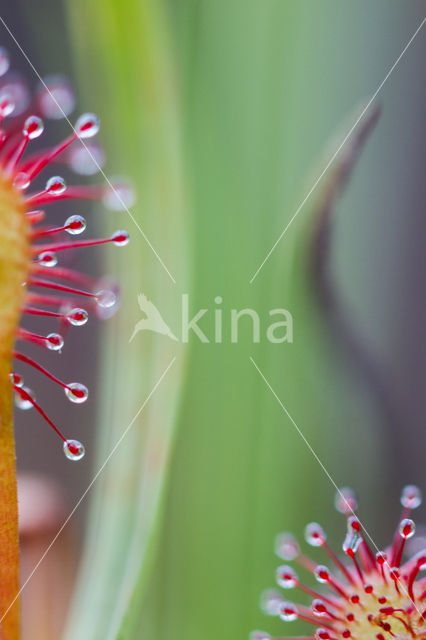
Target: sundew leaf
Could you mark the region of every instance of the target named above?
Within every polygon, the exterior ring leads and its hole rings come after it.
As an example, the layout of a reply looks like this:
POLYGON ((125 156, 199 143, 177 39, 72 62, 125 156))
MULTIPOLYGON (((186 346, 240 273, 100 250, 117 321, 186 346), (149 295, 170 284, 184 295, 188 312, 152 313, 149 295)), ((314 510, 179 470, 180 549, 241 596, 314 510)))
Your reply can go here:
POLYGON ((186 247, 187 211, 182 171, 177 91, 169 40, 161 8, 156 2, 70 3, 70 18, 75 27, 75 38, 85 100, 100 116, 109 159, 106 171, 109 177, 118 172, 133 180, 138 199, 132 213, 154 251, 126 213, 103 214, 103 226, 107 231, 126 227, 131 233, 130 245, 119 252, 110 252, 108 273, 119 274, 122 302, 118 315, 102 328, 98 395, 100 399, 98 441, 94 474, 101 467, 125 431, 129 429, 93 486, 89 525, 79 588, 70 617, 66 637, 92 639, 115 638, 140 571, 148 570, 173 438, 179 390, 185 363, 182 347, 167 336, 140 331, 129 344, 136 323, 144 316, 138 305, 139 293, 154 302, 175 332, 177 299, 180 284, 187 274, 188 252, 186 247), (141 410, 130 428, 135 415, 141 410), (160 263, 159 256, 168 270, 160 263))
MULTIPOLYGON (((126 413, 146 397, 177 348, 163 337, 126 346, 135 321, 135 293, 147 279, 167 318, 181 307, 180 293, 188 293, 193 311, 207 308, 201 327, 210 341, 206 345, 192 335, 184 383, 176 370, 152 401, 133 439, 126 439, 95 491, 82 578, 67 637, 92 639, 215 640, 247 637, 249 629, 267 626, 282 636, 282 627, 264 619, 258 609, 259 592, 273 582, 273 537, 281 528, 299 530, 307 521, 326 518, 336 541, 341 535, 330 512, 334 488, 251 361, 255 361, 337 484, 353 484, 365 494, 383 468, 376 455, 377 423, 367 398, 354 388, 343 358, 334 345, 316 295, 311 272, 313 222, 329 182, 325 182, 269 261, 250 285, 252 276, 302 198, 301 181, 338 121, 360 98, 344 81, 334 95, 334 112, 312 104, 310 90, 325 91, 308 67, 316 52, 310 46, 309 24, 322 31, 329 22, 328 14, 315 4, 228 0, 224 2, 75 0, 69 3, 85 96, 96 98, 115 167, 136 177, 143 197, 136 211, 167 264, 179 272, 177 290, 142 242, 119 255, 125 295, 123 309, 104 340, 100 464, 131 416, 126 413), (271 308, 289 308, 294 318, 294 344, 272 344, 264 338, 271 308), (254 344, 249 323, 242 325, 237 344, 230 341, 230 309, 254 309, 262 320, 261 341, 254 344), (161 439, 164 463, 148 476, 153 447, 147 447, 149 441, 161 439), (216 308, 223 311, 223 341, 215 342, 216 308), (173 429, 179 434, 170 457, 173 429), (176 100, 175 86, 179 87, 183 104, 176 100)), ((331 76, 340 69, 340 60, 329 50, 324 64, 331 76)), ((348 55, 358 71, 366 60, 348 55)))

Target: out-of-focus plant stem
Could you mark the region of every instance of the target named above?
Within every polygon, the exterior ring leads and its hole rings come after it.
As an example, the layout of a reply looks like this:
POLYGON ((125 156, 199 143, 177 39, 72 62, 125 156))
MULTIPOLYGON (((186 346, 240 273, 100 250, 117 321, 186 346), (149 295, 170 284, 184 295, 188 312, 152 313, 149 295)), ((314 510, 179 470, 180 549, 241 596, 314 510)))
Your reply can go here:
POLYGON ((105 171, 108 176, 118 173, 129 177, 137 190, 137 202, 131 212, 178 284, 173 282, 127 213, 104 216, 104 226, 110 229, 129 228, 132 242, 119 254, 111 252, 107 271, 119 277, 122 303, 115 320, 109 322, 102 335, 98 395, 100 420, 94 473, 100 467, 174 358, 171 368, 134 423, 95 485, 79 591, 69 618, 68 638, 83 637, 87 640, 115 640, 132 604, 136 606, 149 585, 163 494, 172 444, 185 358, 182 347, 167 337, 148 332, 140 333, 128 344, 136 323, 141 317, 137 296, 142 293, 152 300, 175 333, 180 289, 187 282, 188 262, 185 190, 180 135, 178 89, 168 27, 162 4, 155 0, 125 1, 106 0, 102 2, 69 2, 84 102, 100 115, 108 160, 105 171))

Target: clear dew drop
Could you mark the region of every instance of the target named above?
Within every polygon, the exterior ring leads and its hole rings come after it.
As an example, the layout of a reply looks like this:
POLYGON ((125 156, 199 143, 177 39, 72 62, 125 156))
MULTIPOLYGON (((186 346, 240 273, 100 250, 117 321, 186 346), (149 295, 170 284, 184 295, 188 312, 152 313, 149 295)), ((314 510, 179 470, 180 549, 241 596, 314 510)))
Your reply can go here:
POLYGON ((63 443, 63 447, 65 455, 69 460, 74 461, 79 461, 84 457, 85 453, 85 449, 83 444, 77 440, 73 439, 69 439, 63 443))
POLYGON ((345 537, 342 548, 345 553, 349 555, 353 555, 357 552, 360 545, 362 541, 362 537, 359 532, 352 529, 353 530, 349 530, 345 537))
POLYGON ((323 565, 317 565, 314 571, 314 573, 316 580, 320 583, 326 583, 329 581, 330 577, 330 573, 327 567, 323 565))
MULTIPOLYGON (((28 410, 33 407, 33 403, 29 400, 27 398, 23 398, 19 393, 20 392, 15 392, 14 398, 16 407, 22 410, 28 410)), ((23 386, 21 387, 35 402, 35 395, 33 391, 27 387, 23 386)))
POLYGON ((2 76, 6 74, 10 67, 10 61, 8 52, 4 47, 0 47, 0 76, 2 76))
POLYGON ((93 137, 99 132, 100 127, 100 123, 99 119, 95 114, 91 113, 85 113, 80 116, 77 120, 74 127, 76 133, 80 139, 85 139, 93 137))
POLYGON ((2 86, 2 93, 9 95, 14 105, 13 116, 17 116, 25 111, 30 103, 31 96, 27 86, 16 74, 15 77, 11 78, 6 84, 2 86))
POLYGON ((66 313, 66 317, 69 323, 74 326, 82 326, 86 324, 88 320, 88 313, 85 309, 79 308, 73 308, 66 313))
POLYGON ((89 393, 87 387, 80 383, 75 382, 73 383, 69 383, 64 389, 65 394, 70 401, 77 404, 81 404, 85 402, 88 398, 89 393))
POLYGON ((401 521, 399 527, 399 532, 401 536, 405 539, 408 539, 413 537, 416 529, 414 521, 406 518, 401 521))
POLYGON ((105 155, 103 149, 97 144, 93 143, 89 143, 84 146, 82 145, 73 146, 69 151, 68 156, 68 163, 70 168, 79 175, 94 175, 100 171, 105 165, 105 155))
POLYGON ((86 221, 82 216, 78 215, 73 215, 68 217, 64 225, 68 234, 72 235, 79 235, 85 231, 87 225, 86 221))
POLYGON ((312 611, 315 615, 323 617, 327 616, 327 608, 323 600, 319 599, 320 598, 316 598, 312 601, 311 608, 312 611))
POLYGON ((108 208, 115 211, 122 211, 131 208, 136 200, 134 188, 125 178, 115 178, 111 185, 106 185, 102 200, 104 205, 108 208))
POLYGON ((37 261, 41 266, 46 267, 54 267, 57 265, 58 261, 55 253, 54 253, 50 251, 46 251, 39 254, 37 261))
POLYGON ((129 243, 130 239, 128 232, 124 230, 119 230, 115 232, 114 232, 111 238, 116 246, 125 246, 129 243))
POLYGON ((306 542, 310 545, 315 547, 319 547, 323 545, 326 540, 326 535, 324 530, 319 524, 315 523, 311 523, 306 526, 305 531, 305 536, 306 542))
POLYGON ((277 568, 276 573, 276 581, 279 586, 285 589, 291 589, 296 587, 298 578, 296 573, 290 566, 284 565, 277 568))
POLYGON ((43 133, 44 129, 44 125, 42 120, 37 116, 32 115, 27 118, 24 123, 23 130, 23 134, 30 140, 36 139, 43 133))
POLYGON ((60 334, 56 333, 51 333, 47 335, 45 339, 47 348, 54 351, 61 351, 64 345, 64 340, 62 336, 60 334))
POLYGON ((105 308, 112 308, 116 304, 117 298, 114 292, 110 290, 105 289, 99 291, 95 294, 97 303, 100 307, 105 308))
POLYGON ((268 589, 263 591, 261 595, 260 604, 262 610, 266 615, 275 616, 279 615, 279 611, 281 606, 284 601, 281 595, 277 590, 273 589, 268 589))
POLYGON ((422 495, 421 491, 417 486, 413 485, 408 485, 403 488, 401 496, 401 503, 404 508, 411 509, 416 509, 421 505, 422 501, 422 495))
POLYGON ((40 109, 44 117, 51 119, 59 120, 70 114, 74 110, 75 104, 75 95, 71 83, 65 76, 57 75, 51 75, 45 77, 40 87, 38 94, 38 101, 40 109))
POLYGON ((300 549, 297 541, 295 537, 290 533, 285 532, 277 535, 275 542, 275 552, 277 556, 284 560, 289 561, 293 560, 300 554, 300 549))
POLYGON ((9 376, 10 379, 13 385, 20 387, 23 387, 24 383, 24 381, 23 377, 19 374, 14 373, 10 373, 9 376))
POLYGON ((295 621, 298 616, 297 607, 292 603, 286 602, 282 602, 279 612, 279 617, 283 620, 287 622, 295 621))
POLYGON ((60 176, 54 176, 49 179, 46 183, 45 189, 49 194, 54 195, 60 195, 65 192, 66 188, 66 184, 64 179, 60 176))
POLYGON ((23 172, 18 172, 15 176, 13 180, 13 185, 15 189, 23 191, 27 189, 28 188, 30 184, 30 180, 27 174, 23 172))
POLYGON ((334 503, 336 510, 340 513, 347 515, 352 513, 357 510, 358 505, 355 493, 351 488, 347 487, 343 487, 337 491, 336 491, 334 503))
POLYGON ((15 105, 11 96, 3 91, 0 94, 0 115, 3 119, 11 115, 15 109, 15 105))

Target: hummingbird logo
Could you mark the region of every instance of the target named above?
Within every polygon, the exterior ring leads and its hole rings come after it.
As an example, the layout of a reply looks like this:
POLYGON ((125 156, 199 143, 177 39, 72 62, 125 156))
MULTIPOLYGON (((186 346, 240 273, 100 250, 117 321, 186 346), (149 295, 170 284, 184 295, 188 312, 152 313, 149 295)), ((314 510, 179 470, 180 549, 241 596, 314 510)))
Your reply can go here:
POLYGON ((168 336, 175 341, 178 341, 178 339, 171 330, 154 304, 143 294, 138 294, 138 303, 141 310, 146 316, 137 322, 132 335, 129 340, 129 344, 132 341, 138 332, 147 330, 168 336))

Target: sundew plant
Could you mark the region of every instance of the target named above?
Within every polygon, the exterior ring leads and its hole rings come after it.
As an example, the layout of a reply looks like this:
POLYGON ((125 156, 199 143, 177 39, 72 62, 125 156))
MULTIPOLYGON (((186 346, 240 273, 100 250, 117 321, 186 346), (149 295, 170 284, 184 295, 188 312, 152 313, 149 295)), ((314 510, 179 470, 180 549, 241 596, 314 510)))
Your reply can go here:
MULTIPOLYGON (((402 562, 406 544, 415 534, 415 523, 407 516, 422 503, 421 493, 417 486, 407 485, 401 494, 402 514, 391 543, 382 551, 373 548, 355 512, 357 505, 353 491, 346 488, 337 491, 336 509, 347 516, 347 532, 342 546, 350 564, 344 563, 328 544, 326 531, 318 523, 312 522, 305 527, 305 538, 308 545, 323 549, 333 568, 320 564, 302 552, 297 541, 291 534, 285 533, 278 535, 276 543, 276 553, 285 561, 292 560, 313 574, 319 585, 327 585, 328 593, 323 589, 318 590, 302 582, 293 568, 288 565, 281 565, 277 568, 276 581, 283 590, 296 589, 308 594, 312 599, 310 607, 289 602, 273 589, 264 593, 263 606, 267 614, 279 616, 285 623, 300 619, 313 626, 314 632, 309 638, 319 640, 329 640, 333 638, 368 638, 382 640, 387 637, 423 637, 425 632, 425 579, 419 577, 419 573, 426 568, 426 550, 422 548, 402 562)), ((272 640, 267 632, 255 631, 251 635, 252 640, 272 640)), ((420 547, 424 540, 419 540, 420 547)))
POLYGON ((82 326, 88 321, 88 310, 77 305, 77 300, 82 299, 88 309, 113 310, 117 297, 113 290, 97 288, 95 280, 75 269, 58 266, 58 257, 65 251, 112 242, 119 246, 127 245, 129 238, 127 231, 117 231, 109 239, 63 240, 62 235, 78 236, 85 231, 86 221, 81 215, 71 215, 60 225, 42 225, 46 215, 44 208, 57 200, 68 199, 80 200, 101 198, 121 200, 119 191, 113 187, 68 187, 61 176, 50 176, 42 190, 34 190, 33 183, 39 174, 61 160, 61 156, 77 142, 92 138, 99 132, 99 122, 94 114, 84 114, 77 119, 71 134, 57 145, 25 155, 28 146, 43 134, 44 126, 42 116, 67 117, 68 102, 61 106, 67 95, 67 88, 57 80, 50 88, 44 81, 37 102, 26 105, 26 87, 8 78, 9 58, 6 49, 0 49, 0 70, 4 79, 0 91, 1 145, 1 206, 5 230, 2 246, 1 272, 4 281, 2 311, 2 369, 3 373, 1 456, 2 460, 0 533, 1 565, 1 632, 3 640, 19 638, 19 590, 18 511, 15 463, 15 451, 11 404, 13 394, 17 408, 24 410, 35 409, 62 440, 65 457, 72 461, 80 461, 85 455, 84 445, 76 439, 66 437, 36 400, 34 392, 25 385, 23 376, 16 370, 21 363, 33 368, 64 390, 66 396, 72 403, 81 404, 87 400, 88 390, 81 382, 64 382, 21 350, 20 344, 31 343, 49 351, 61 352, 65 343, 64 335, 68 328, 82 326), (39 334, 26 329, 25 320, 28 315, 40 316, 46 319, 47 333, 39 334), (59 324, 61 333, 48 330, 52 320, 59 324))
POLYGON ((424 131, 426 22, 423 2, 324 0, 4 0, 0 16, 0 640, 268 640, 287 637, 305 640, 409 640, 424 636, 424 478, 425 414, 424 305, 425 235, 424 131), (308 521, 305 536, 310 552, 288 531, 301 531, 308 521), (269 548, 274 538, 281 565, 277 568, 269 548), (338 514, 329 508, 334 492, 338 514))

